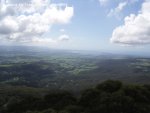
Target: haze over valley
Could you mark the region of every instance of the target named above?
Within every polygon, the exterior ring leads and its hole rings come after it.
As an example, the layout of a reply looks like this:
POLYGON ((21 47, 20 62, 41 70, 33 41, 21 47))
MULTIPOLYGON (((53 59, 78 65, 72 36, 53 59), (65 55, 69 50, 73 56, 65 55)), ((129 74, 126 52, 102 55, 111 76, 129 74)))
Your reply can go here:
POLYGON ((150 0, 24 0, 0 0, 0 113, 150 113, 150 51, 150 0))

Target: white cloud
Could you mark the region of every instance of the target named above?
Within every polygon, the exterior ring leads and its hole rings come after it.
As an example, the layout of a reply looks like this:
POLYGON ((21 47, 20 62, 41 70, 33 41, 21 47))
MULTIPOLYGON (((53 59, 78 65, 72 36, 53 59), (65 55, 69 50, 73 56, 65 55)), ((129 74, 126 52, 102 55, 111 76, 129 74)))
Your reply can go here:
POLYGON ((65 31, 65 29, 60 29, 60 32, 64 33, 65 31))
POLYGON ((57 43, 57 41, 51 38, 40 38, 34 37, 33 39, 32 37, 32 42, 36 44, 40 44, 38 43, 42 44, 46 44, 57 43))
POLYGON ((100 5, 104 6, 105 5, 110 1, 108 0, 99 0, 100 4, 100 5))
POLYGON ((31 4, 21 4, 21 6, 25 5, 24 6, 24 7, 20 7, 20 5, 18 6, 15 4, 1 4, 0 17, 0 36, 3 35, 3 39, 5 40, 6 39, 13 41, 28 42, 34 41, 41 42, 43 41, 44 43, 44 40, 48 42, 53 42, 52 39, 42 38, 45 33, 49 32, 51 27, 55 24, 65 24, 69 23, 72 17, 73 17, 74 11, 73 7, 66 6, 68 5, 66 4, 55 4, 51 3, 49 4, 48 0, 32 0, 31 3, 31 4), (21 8, 21 10, 17 10, 20 9, 21 8))
POLYGON ((110 3, 114 3, 123 2, 121 3, 126 2, 128 3, 131 4, 138 2, 140 0, 98 0, 100 4, 100 5, 105 6, 110 3))
POLYGON ((140 0, 128 0, 128 2, 132 4, 138 2, 140 0))
POLYGON ((60 41, 69 41, 70 39, 70 37, 68 35, 64 34, 62 35, 57 39, 60 41))
POLYGON ((70 38, 69 35, 65 34, 60 35, 58 38, 48 38, 46 37, 46 38, 33 37, 31 41, 33 45, 34 44, 34 45, 45 45, 45 46, 50 46, 53 45, 53 46, 56 46, 59 45, 60 43, 62 43, 62 42, 66 42, 70 40, 70 38), (51 44, 51 45, 50 45, 51 44))
POLYGON ((19 27, 17 21, 16 23, 15 19, 9 16, 7 16, 7 17, 1 20, 0 23, 0 33, 3 34, 7 34, 5 35, 10 34, 14 32, 18 31, 19 27))
POLYGON ((125 17, 124 21, 124 25, 120 26, 115 29, 114 30, 111 38, 111 42, 125 45, 133 45, 146 44, 150 44, 150 1, 148 0, 146 1, 142 4, 142 8, 138 15, 132 14, 129 16, 125 17))
POLYGON ((111 9, 107 16, 114 16, 118 18, 119 20, 120 17, 119 16, 120 14, 127 4, 127 2, 123 2, 119 3, 117 7, 113 9, 111 9))

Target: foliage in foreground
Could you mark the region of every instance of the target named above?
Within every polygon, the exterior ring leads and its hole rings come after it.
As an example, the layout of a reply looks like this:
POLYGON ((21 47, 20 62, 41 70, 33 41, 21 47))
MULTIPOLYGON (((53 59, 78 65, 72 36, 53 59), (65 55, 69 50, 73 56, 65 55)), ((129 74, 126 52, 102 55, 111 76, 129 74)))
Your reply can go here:
POLYGON ((65 91, 57 92, 52 92, 48 94, 40 96, 30 95, 26 95, 16 96, 16 94, 9 96, 6 97, 8 98, 0 97, 0 113, 149 113, 150 109, 150 85, 125 85, 120 82, 121 81, 115 81, 109 80, 99 84, 94 88, 88 89, 82 92, 80 96, 78 97, 77 97, 70 93, 65 91))

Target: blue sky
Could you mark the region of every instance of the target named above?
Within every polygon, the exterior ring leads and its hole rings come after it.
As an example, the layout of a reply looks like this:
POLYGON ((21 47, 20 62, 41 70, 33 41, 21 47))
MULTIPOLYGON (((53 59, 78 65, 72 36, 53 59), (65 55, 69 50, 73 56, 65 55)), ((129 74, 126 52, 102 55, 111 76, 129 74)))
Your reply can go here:
POLYGON ((18 44, 46 46, 53 48, 64 49, 94 50, 104 51, 123 52, 141 52, 145 53, 149 51, 150 37, 150 17, 149 19, 150 11, 150 0, 88 0, 50 0, 52 1, 44 0, 34 0, 26 2, 15 0, 8 0, 6 5, 1 3, 0 18, 0 29, 1 43, 18 44), (24 7, 18 10, 16 8, 18 3, 22 4, 29 3, 33 4, 28 8, 24 7), (25 22, 28 22, 22 32, 20 30, 25 22), (43 3, 43 6, 41 6, 37 3, 43 3), (14 12, 10 12, 10 8, 14 10, 14 12), (41 20, 36 19, 41 17, 41 20), (35 4, 38 7, 34 7, 35 4), (5 32, 9 30, 11 32, 5 32), (34 18, 36 20, 33 22, 34 18), (44 14, 44 18, 42 17, 44 14), (11 24, 11 28, 9 26, 11 24), (44 19, 47 18, 47 20, 44 19), (7 24, 6 23, 11 23, 7 24))

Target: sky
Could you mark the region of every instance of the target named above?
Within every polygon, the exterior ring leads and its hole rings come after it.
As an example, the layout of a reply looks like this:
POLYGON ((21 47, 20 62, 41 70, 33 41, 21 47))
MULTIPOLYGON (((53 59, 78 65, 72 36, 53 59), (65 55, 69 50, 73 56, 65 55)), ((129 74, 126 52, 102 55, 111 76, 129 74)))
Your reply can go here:
POLYGON ((0 44, 13 45, 25 45, 46 46, 52 48, 61 49, 84 50, 93 50, 114 52, 131 53, 149 53, 150 45, 150 0, 25 0, 0 0, 0 44))

